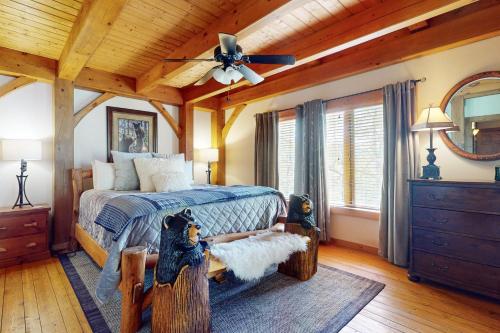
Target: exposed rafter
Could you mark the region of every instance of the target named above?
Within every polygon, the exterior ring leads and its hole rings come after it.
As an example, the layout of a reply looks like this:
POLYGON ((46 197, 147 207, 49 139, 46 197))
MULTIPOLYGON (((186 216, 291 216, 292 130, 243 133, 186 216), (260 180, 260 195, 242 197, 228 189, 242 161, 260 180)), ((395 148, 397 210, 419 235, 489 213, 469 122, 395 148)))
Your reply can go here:
POLYGON ((83 118, 87 115, 94 109, 101 104, 116 96, 116 95, 106 92, 101 95, 94 100, 79 111, 73 115, 73 127, 76 127, 83 118))
POLYGON ((179 90, 175 88, 166 86, 159 86, 146 94, 140 94, 135 92, 136 79, 121 75, 88 68, 84 68, 75 81, 75 86, 86 89, 103 92, 110 92, 120 96, 128 97, 146 100, 155 100, 166 104, 177 105, 183 104, 183 99, 179 90))
POLYGON ((32 78, 26 77, 19 77, 7 83, 2 86, 0 86, 0 97, 2 97, 10 93, 19 88, 30 84, 36 82, 36 80, 32 78))
MULTIPOLYGON (((296 66, 318 59, 390 33, 466 5, 474 0, 425 0, 421 1, 411 0, 389 0, 338 22, 316 32, 300 41, 287 44, 274 48, 272 53, 279 54, 294 54, 297 59, 296 66)), ((212 80, 201 86, 194 86, 183 89, 184 100, 195 102, 248 84, 248 82, 244 80, 230 87, 222 85, 214 80, 212 80)), ((274 65, 260 65, 256 64, 251 67, 265 78, 290 68, 290 66, 274 65)))
POLYGON ((195 104, 194 106, 196 110, 200 111, 211 112, 215 112, 218 110, 219 106, 219 99, 215 97, 213 97, 201 101, 195 104))
MULTIPOLYGON (((213 56, 213 49, 219 44, 218 33, 223 32, 238 35, 241 39, 271 22, 275 20, 281 15, 294 9, 304 4, 308 0, 256 0, 254 1, 244 1, 235 9, 218 19, 216 23, 210 25, 206 30, 192 38, 169 55, 170 58, 194 58, 201 57, 205 58, 213 56)), ((151 90, 161 84, 168 84, 169 80, 177 76, 193 67, 196 63, 170 63, 160 62, 137 79, 137 91, 143 93, 151 90)))
POLYGON ((182 137, 181 136, 181 131, 176 121, 175 120, 165 108, 162 104, 161 102, 151 100, 150 103, 164 118, 168 123, 178 138, 182 137))
POLYGON ((327 57, 320 63, 314 66, 302 66, 280 74, 256 86, 247 88, 233 94, 229 100, 221 98, 221 107, 225 109, 239 105, 306 88, 389 65, 412 59, 417 57, 500 35, 500 4, 496 1, 482 1, 461 10, 452 12, 430 20, 428 28, 412 33, 407 28, 378 39, 327 57))
POLYGON ((55 70, 58 63, 54 60, 9 49, 0 47, 0 74, 4 75, 19 76, 25 76, 33 78, 40 81, 49 82, 53 82, 55 78, 55 70))
POLYGON ((121 11, 127 0, 86 0, 83 5, 79 15, 72 28, 61 55, 58 66, 58 77, 70 80, 75 80, 81 70, 95 51, 109 31, 121 11))

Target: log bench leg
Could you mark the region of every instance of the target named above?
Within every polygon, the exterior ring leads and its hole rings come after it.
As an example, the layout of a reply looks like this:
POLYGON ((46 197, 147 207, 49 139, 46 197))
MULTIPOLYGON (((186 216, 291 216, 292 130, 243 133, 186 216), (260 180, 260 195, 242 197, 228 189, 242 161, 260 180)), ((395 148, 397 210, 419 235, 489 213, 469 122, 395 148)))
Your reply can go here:
POLYGON ((285 232, 289 232, 291 233, 309 237, 308 247, 305 252, 297 252, 291 255, 288 261, 279 265, 278 271, 283 274, 294 277, 302 281, 309 280, 317 271, 317 270, 319 239, 319 228, 305 229, 299 224, 291 223, 285 223, 285 232))
POLYGON ((141 326, 142 309, 144 293, 145 265, 146 263, 147 249, 143 245, 135 247, 127 248, 122 251, 121 264, 121 272, 122 276, 121 289, 122 293, 121 314, 120 333, 134 333, 138 331, 141 326))

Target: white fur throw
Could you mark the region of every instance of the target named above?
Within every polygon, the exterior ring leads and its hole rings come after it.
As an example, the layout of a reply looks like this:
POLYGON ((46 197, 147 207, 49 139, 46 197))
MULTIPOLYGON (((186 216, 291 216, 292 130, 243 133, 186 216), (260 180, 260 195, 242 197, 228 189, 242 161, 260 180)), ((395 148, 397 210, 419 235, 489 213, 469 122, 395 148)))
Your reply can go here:
POLYGON ((255 236, 227 243, 223 243, 211 245, 210 252, 214 256, 227 266, 227 270, 232 270, 237 278, 247 281, 251 281, 263 277, 266 269, 272 265, 281 263, 286 261, 292 253, 307 250, 308 237, 282 232, 266 232, 255 236))

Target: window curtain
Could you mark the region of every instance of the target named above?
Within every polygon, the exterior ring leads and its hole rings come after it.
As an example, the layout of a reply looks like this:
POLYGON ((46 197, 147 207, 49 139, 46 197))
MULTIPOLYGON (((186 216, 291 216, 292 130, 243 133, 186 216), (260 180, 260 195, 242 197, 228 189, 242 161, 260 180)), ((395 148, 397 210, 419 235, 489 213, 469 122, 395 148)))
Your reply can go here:
POLYGON ((315 100, 296 107, 296 126, 295 149, 295 161, 294 192, 297 194, 308 194, 313 203, 315 218, 317 225, 321 230, 320 240, 328 241, 329 214, 329 203, 327 195, 327 187, 325 163, 326 120, 324 103, 320 100, 315 100))
POLYGON ((278 189, 279 182, 278 169, 278 145, 279 115, 277 111, 272 112, 262 113, 256 115, 255 148, 254 155, 254 175, 255 185, 272 187, 278 189))
POLYGON ((407 266, 409 261, 409 226, 410 214, 409 187, 408 180, 417 177, 419 168, 418 145, 417 136, 410 130, 416 116, 415 111, 415 100, 416 88, 413 80, 401 83, 384 86, 383 112, 384 116, 384 157, 382 191, 380 214, 379 247, 379 255, 385 258, 390 262, 400 266, 407 266))

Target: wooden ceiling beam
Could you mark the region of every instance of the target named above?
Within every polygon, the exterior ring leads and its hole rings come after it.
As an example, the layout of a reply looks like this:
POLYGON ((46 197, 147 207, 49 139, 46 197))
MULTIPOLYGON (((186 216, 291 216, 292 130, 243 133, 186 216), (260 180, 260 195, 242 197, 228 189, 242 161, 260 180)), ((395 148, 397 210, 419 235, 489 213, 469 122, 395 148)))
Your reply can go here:
POLYGON ((76 127, 82 119, 86 116, 94 109, 98 106, 112 98, 117 96, 113 94, 108 92, 105 92, 87 105, 82 109, 73 115, 73 127, 76 128, 76 127))
POLYGON ((74 81, 82 69, 110 30, 114 22, 123 8, 127 0, 86 0, 83 5, 79 15, 71 30, 60 57, 58 69, 58 78, 74 81))
POLYGON ((18 77, 7 83, 1 86, 0 87, 0 97, 2 97, 16 90, 17 89, 30 84, 36 82, 36 80, 32 78, 28 77, 18 77))
POLYGON ((181 136, 181 130, 179 126, 175 120, 160 102, 154 101, 150 101, 150 103, 164 118, 168 123, 178 138, 182 137, 181 136))
MULTIPOLYGON (((169 58, 212 58, 214 48, 219 45, 218 33, 223 32, 231 34, 236 34, 239 38, 243 38, 256 31, 279 18, 283 14, 295 9, 309 1, 307 0, 255 0, 253 1, 244 1, 236 8, 220 18, 214 23, 209 26, 206 30, 192 38, 169 55, 169 58)), ((196 65, 196 63, 190 62, 186 63, 178 62, 165 62, 161 61, 148 71, 139 77, 137 81, 137 91, 143 93, 151 90, 161 84, 168 84, 169 80, 181 74, 196 65)))
POLYGON ((57 65, 57 61, 39 56, 0 47, 0 74, 14 76, 26 76, 44 82, 53 82, 55 78, 55 73, 57 65))
POLYGON ((421 56, 445 50, 500 35, 500 4, 495 0, 479 2, 461 10, 454 11, 436 18, 429 20, 429 27, 423 30, 412 33, 406 28, 375 40, 327 57, 318 65, 302 68, 300 67, 284 73, 278 74, 276 78, 272 78, 258 85, 247 88, 232 94, 229 101, 225 97, 220 99, 222 108, 227 109, 242 104, 256 101, 306 88, 405 61, 421 56))
POLYGON ((153 100, 172 105, 183 105, 183 99, 180 92, 177 88, 165 86, 159 86, 146 94, 135 93, 136 80, 133 78, 121 75, 84 67, 75 81, 75 86, 80 88, 102 92, 110 92, 119 96, 127 97, 145 100, 153 100))
MULTIPOLYGON (((292 54, 296 56, 297 60, 296 66, 304 64, 382 36, 469 4, 475 0, 389 0, 345 19, 316 32, 300 41, 278 46, 271 53, 277 54, 292 54)), ((182 89, 185 100, 191 102, 197 102, 206 98, 220 94, 228 90, 248 85, 248 81, 243 80, 229 87, 221 84, 213 80, 201 86, 192 86, 182 89)), ((265 78, 291 68, 291 66, 256 64, 250 67, 265 78)))
POLYGON ((216 112, 219 108, 219 99, 215 97, 212 97, 201 101, 194 104, 194 108, 199 111, 210 112, 216 112))

